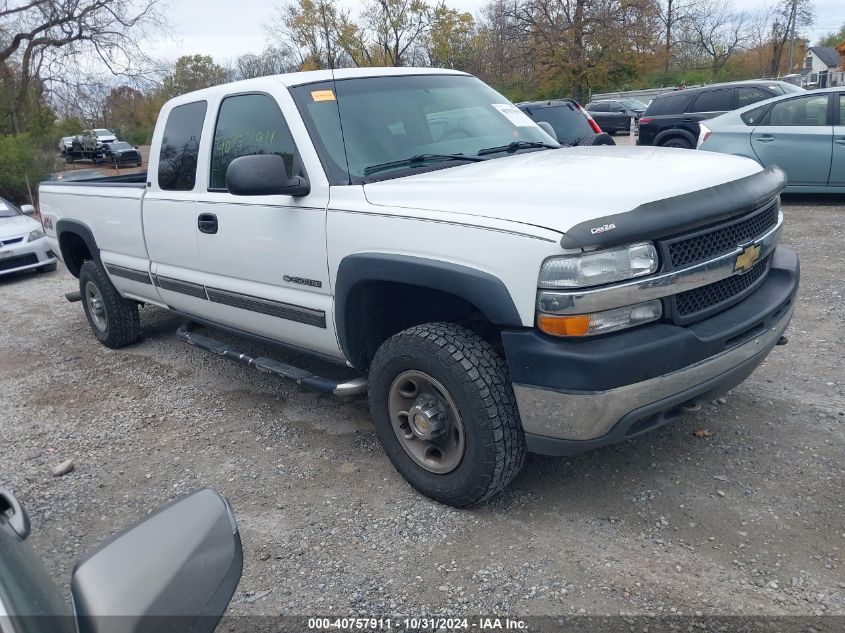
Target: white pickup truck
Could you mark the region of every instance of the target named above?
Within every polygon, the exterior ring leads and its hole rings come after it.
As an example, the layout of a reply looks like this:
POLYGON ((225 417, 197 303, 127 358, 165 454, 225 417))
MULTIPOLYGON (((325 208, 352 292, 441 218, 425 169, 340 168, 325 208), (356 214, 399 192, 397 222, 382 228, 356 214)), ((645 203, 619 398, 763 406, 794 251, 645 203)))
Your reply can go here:
POLYGON ((461 508, 479 502, 502 490, 519 471, 527 451, 563 456, 632 437, 661 425, 700 400, 712 398, 742 382, 784 338, 800 276, 797 255, 777 245, 782 222, 778 196, 785 183, 783 172, 743 158, 665 148, 623 147, 563 147, 493 89, 468 74, 432 69, 356 69, 297 73, 238 82, 180 96, 165 104, 155 129, 148 174, 40 185, 41 213, 50 244, 79 282, 84 311, 96 337, 110 348, 134 343, 141 335, 138 305, 149 304, 172 310, 187 320, 177 334, 188 343, 337 396, 367 393, 376 431, 395 468, 421 493, 461 508), (360 378, 340 384, 277 360, 246 355, 197 330, 200 325, 308 353, 360 370, 360 378))

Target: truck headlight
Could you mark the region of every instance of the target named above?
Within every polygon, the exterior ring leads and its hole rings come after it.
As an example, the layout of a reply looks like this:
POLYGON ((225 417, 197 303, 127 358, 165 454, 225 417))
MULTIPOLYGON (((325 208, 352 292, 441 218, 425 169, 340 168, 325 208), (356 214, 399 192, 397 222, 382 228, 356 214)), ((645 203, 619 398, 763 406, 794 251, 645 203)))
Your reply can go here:
POLYGON ((581 337, 607 333, 631 327, 660 319, 662 315, 662 304, 659 299, 642 303, 589 314, 577 315, 558 315, 539 313, 537 317, 538 328, 545 333, 556 336, 581 337))
POLYGON ((576 255, 556 257, 546 260, 541 269, 539 279, 539 287, 549 289, 589 287, 629 279, 650 274, 656 271, 658 266, 658 254, 652 243, 638 243, 627 246, 584 253, 576 255))
POLYGON ((29 234, 27 240, 29 242, 39 239, 45 236, 45 232, 41 229, 36 229, 29 234))

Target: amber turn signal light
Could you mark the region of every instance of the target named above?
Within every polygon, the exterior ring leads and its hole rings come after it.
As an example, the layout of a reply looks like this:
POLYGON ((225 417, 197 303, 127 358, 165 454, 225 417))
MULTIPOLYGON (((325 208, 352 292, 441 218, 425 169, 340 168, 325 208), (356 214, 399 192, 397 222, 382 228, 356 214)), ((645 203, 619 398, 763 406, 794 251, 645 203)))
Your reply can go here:
POLYGON ((569 316, 541 314, 538 317, 538 328, 543 332, 551 335, 560 336, 585 336, 589 330, 591 319, 589 315, 567 315, 569 316))

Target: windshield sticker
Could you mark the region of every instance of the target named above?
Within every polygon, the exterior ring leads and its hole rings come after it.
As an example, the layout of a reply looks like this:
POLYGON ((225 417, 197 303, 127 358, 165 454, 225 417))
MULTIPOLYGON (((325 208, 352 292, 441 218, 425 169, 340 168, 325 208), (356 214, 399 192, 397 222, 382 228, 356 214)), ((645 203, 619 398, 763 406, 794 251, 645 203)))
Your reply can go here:
POLYGON ((335 101, 336 99, 334 94, 332 90, 317 90, 315 91, 311 91, 311 95, 314 102, 327 101, 335 101))
POLYGON ((517 127, 536 127, 536 124, 524 113, 518 108, 511 104, 492 103, 492 107, 495 109, 517 127))

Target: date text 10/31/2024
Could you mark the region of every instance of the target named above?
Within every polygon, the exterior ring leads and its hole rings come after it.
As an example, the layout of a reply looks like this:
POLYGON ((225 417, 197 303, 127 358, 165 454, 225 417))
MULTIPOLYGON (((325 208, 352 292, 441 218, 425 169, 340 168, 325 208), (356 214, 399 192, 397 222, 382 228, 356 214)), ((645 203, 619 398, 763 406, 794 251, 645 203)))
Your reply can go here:
POLYGON ((317 617, 308 619, 308 630, 339 630, 343 631, 368 630, 389 630, 395 628, 406 630, 438 631, 444 630, 526 630, 526 624, 523 620, 517 619, 493 617, 480 617, 476 619, 462 618, 420 617, 390 618, 323 618, 317 617))

